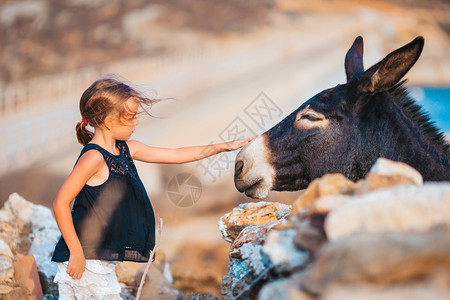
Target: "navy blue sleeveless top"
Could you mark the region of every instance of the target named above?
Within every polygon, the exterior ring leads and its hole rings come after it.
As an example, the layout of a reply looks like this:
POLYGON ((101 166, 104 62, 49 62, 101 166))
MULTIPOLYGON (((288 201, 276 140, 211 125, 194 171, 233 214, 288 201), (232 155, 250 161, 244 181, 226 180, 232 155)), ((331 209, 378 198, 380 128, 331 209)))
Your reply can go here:
MULTIPOLYGON (((115 155, 95 144, 87 144, 83 149, 78 159, 87 151, 94 149, 102 154, 109 169, 109 177, 103 184, 96 186, 85 185, 76 197, 72 210, 72 216, 75 229, 83 249, 86 259, 98 259, 110 261, 124 261, 147 262, 150 256, 150 252, 155 244, 155 218, 151 203, 144 187, 139 177, 127 145, 125 141, 117 141, 116 145, 120 152, 119 156, 115 155)), ((70 252, 62 236, 55 248, 52 261, 61 262, 69 260, 70 252)))

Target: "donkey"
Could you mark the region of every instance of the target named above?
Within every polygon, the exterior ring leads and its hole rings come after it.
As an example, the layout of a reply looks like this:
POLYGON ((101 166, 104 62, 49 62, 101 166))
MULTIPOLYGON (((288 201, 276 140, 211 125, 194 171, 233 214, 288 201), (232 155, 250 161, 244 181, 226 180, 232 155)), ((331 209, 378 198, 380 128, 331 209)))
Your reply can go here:
POLYGON ((363 178, 377 159, 381 157, 406 163, 418 170, 426 181, 439 181, 450 180, 450 145, 446 142, 443 134, 436 128, 427 115, 409 96, 401 80, 418 59, 423 49, 424 41, 423 37, 418 37, 408 44, 392 52, 379 62, 364 72, 363 63, 363 37, 357 37, 345 57, 345 68, 347 83, 324 90, 310 99, 272 128, 252 141, 237 154, 235 165, 235 185, 238 190, 253 198, 265 198, 270 190, 289 191, 304 189, 314 179, 328 173, 341 173, 353 181, 363 178))

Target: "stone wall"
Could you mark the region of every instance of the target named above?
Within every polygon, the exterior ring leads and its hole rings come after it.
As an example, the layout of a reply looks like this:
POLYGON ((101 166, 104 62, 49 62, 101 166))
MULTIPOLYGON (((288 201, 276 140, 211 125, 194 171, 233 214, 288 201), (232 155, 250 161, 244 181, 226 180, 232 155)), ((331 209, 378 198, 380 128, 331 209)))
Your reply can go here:
POLYGON ((231 242, 228 274, 223 277, 222 293, 224 299, 259 299, 263 300, 316 299, 449 299, 450 292, 450 183, 423 183, 419 173, 405 164, 379 159, 365 179, 355 183, 339 174, 330 174, 313 181, 291 208, 277 203, 261 202, 241 205, 221 218, 219 223, 224 239, 231 242))
MULTIPOLYGON (((37 205, 27 201, 16 193, 11 195, 0 211, 0 299, 10 300, 23 299, 57 299, 58 295, 57 285, 53 281, 57 271, 56 263, 50 262, 54 248, 61 235, 55 220, 50 209, 41 205, 37 205)), ((182 294, 173 286, 171 274, 163 253, 159 250, 154 263, 150 264, 143 286, 140 299, 173 299, 182 294)), ((136 295, 143 276, 146 264, 141 264, 129 262, 116 262, 116 273, 122 288, 122 298, 127 299, 134 299, 136 295)))

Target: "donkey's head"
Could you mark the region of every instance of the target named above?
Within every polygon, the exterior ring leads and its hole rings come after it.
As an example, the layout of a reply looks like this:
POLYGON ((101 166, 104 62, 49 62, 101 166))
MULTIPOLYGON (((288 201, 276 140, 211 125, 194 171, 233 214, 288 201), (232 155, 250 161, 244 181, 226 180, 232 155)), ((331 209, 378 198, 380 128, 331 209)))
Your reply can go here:
POLYGON ((306 187, 313 179, 328 173, 341 173, 353 180, 363 178, 377 158, 381 156, 392 159, 405 161, 401 155, 408 155, 404 148, 408 146, 411 131, 420 132, 422 125, 410 119, 411 110, 421 117, 412 103, 406 108, 408 99, 404 88, 398 83, 418 59, 425 43, 422 37, 418 37, 408 44, 388 55, 381 61, 365 71, 363 65, 363 40, 358 36, 345 57, 345 67, 347 83, 323 91, 311 98, 274 127, 258 137, 240 151, 236 158, 235 171, 235 184, 238 190, 251 197, 258 198, 265 198, 270 190, 298 190, 306 187), (401 104, 394 99, 403 98, 401 104), (404 110, 409 109, 409 113, 404 110))

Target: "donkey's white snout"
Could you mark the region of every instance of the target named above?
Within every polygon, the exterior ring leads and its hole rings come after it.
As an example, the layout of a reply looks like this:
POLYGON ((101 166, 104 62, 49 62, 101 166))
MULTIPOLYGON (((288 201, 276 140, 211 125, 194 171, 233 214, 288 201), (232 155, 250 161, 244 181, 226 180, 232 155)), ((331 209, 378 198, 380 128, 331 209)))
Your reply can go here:
POLYGON ((259 199, 267 197, 268 193, 271 189, 273 185, 273 180, 275 172, 268 159, 267 159, 269 151, 265 144, 265 135, 260 135, 253 140, 238 153, 235 164, 235 175, 234 177, 235 185, 239 192, 245 192, 246 195, 250 197, 259 199))

